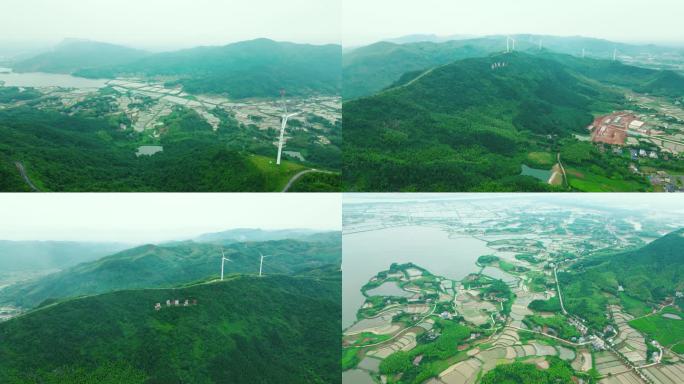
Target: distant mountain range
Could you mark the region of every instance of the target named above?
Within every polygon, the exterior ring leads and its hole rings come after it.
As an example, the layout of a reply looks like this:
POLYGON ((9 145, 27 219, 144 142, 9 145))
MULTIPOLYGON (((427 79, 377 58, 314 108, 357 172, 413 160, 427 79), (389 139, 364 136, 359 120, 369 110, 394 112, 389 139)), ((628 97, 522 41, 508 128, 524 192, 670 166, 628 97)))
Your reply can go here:
POLYGON ((49 241, 10 241, 0 240, 0 270, 4 272, 33 271, 61 269, 73 266, 79 263, 92 261, 130 247, 128 244, 116 243, 81 242, 49 241))
POLYGON ((67 39, 56 46, 53 50, 19 61, 13 65, 13 70, 17 72, 33 72, 38 71, 52 73, 72 73, 76 71, 91 68, 120 65, 138 60, 151 54, 144 51, 113 44, 75 39, 67 39))
POLYGON ((264 277, 233 275, 222 282, 202 283, 178 288, 125 290, 71 300, 47 306, 0 324, 0 382, 9 384, 30 383, 104 383, 120 384, 183 383, 279 383, 292 384, 307 383, 322 384, 341 383, 339 343, 341 324, 341 287, 340 274, 338 270, 319 277, 268 276, 264 277), (174 302, 178 298, 180 306, 166 306, 167 299, 174 302), (155 310, 155 303, 162 303, 160 310, 155 310))
MULTIPOLYGON (((405 37, 392 41, 384 41, 347 51, 343 56, 343 74, 344 78, 343 97, 347 99, 370 95, 394 83, 405 73, 418 70, 426 70, 432 67, 466 58, 487 56, 491 54, 506 51, 506 36, 501 35, 461 39, 441 38, 434 36, 417 35, 405 37)), ((652 45, 638 45, 621 43, 600 39, 580 37, 567 37, 521 34, 512 36, 516 41, 516 51, 539 51, 540 41, 542 48, 553 52, 579 56, 584 52, 585 57, 611 59, 615 49, 620 56, 647 57, 658 55, 670 55, 684 59, 684 49, 652 45)))
MULTIPOLYGON (((233 229, 221 232, 211 233, 201 235, 194 239, 196 242, 219 242, 223 243, 253 241, 267 241, 289 239, 302 239, 323 233, 320 231, 305 229, 268 230, 248 228, 242 229, 233 229)), ((339 232, 327 232, 337 237, 339 232)))
POLYGON ((224 94, 234 98, 263 97, 278 97, 281 89, 286 89, 288 94, 298 96, 316 94, 338 94, 341 89, 341 74, 340 65, 342 50, 340 45, 314 45, 279 42, 267 39, 258 39, 220 46, 202 47, 154 54, 106 43, 75 40, 63 42, 52 51, 15 63, 14 70, 20 72, 37 71, 74 74, 78 76, 97 78, 113 78, 119 76, 136 76, 164 80, 169 86, 182 85, 187 92, 198 93, 224 94))

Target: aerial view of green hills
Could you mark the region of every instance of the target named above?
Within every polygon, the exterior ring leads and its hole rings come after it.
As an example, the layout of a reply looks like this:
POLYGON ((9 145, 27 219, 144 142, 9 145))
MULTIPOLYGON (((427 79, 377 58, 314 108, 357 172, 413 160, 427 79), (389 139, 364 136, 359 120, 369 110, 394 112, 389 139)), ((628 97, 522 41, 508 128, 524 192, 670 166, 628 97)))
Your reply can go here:
POLYGON ((136 246, 108 255, 102 253, 125 245, 113 244, 52 242, 49 247, 39 242, 2 242, 1 262, 17 266, 15 274, 2 279, 0 288, 0 330, 0 382, 7 383, 285 383, 340 383, 338 347, 341 316, 341 241, 339 232, 300 230, 267 231, 256 229, 237 229, 203 235, 191 240, 136 246), (36 258, 51 263, 20 263, 28 249, 41 250, 42 256, 36 258), (93 258, 82 256, 83 261, 75 265, 71 260, 76 250, 101 254, 93 258))
POLYGON ((630 45, 595 39, 529 35, 515 35, 436 42, 414 42, 402 44, 383 42, 347 50, 343 57, 344 86, 343 185, 346 191, 671 191, 681 189, 684 111, 681 107, 684 84, 681 67, 684 57, 677 49, 649 45, 630 45))
POLYGON ((341 46, 333 44, 302 44, 258 38, 229 44, 154 52, 103 42, 79 39, 67 39, 35 55, 0 57, 0 132, 3 138, 0 148, 0 191, 336 191, 340 189, 341 125, 341 46))

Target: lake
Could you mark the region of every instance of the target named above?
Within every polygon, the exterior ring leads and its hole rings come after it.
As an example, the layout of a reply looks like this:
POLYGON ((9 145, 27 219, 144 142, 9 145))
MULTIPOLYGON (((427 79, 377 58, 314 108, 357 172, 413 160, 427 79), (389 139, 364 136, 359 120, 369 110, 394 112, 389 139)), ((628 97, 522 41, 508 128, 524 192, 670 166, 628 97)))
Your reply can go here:
POLYGON ((406 226, 343 235, 343 328, 349 327, 356 319, 356 312, 365 300, 360 291, 361 287, 380 271, 387 270, 393 262, 402 263, 412 262, 437 275, 459 280, 480 269, 474 264, 478 257, 492 252, 485 242, 471 237, 459 237, 449 238, 448 233, 440 228, 416 226, 406 226))
POLYGON ((379 286, 373 289, 366 291, 368 296, 382 296, 405 297, 409 297, 413 295, 413 294, 409 292, 402 289, 394 280, 390 282, 386 282, 379 286))
POLYGON ((0 82, 4 82, 4 86, 30 87, 38 88, 45 87, 80 88, 101 88, 105 86, 107 80, 101 79, 87 79, 64 74, 56 74, 37 72, 32 72, 28 73, 0 73, 0 82))
POLYGON ((540 180, 547 183, 553 171, 541 169, 537 169, 529 167, 522 163, 521 170, 521 175, 531 176, 540 180))
POLYGON ((136 152, 136 156, 151 156, 159 152, 163 152, 163 146, 158 146, 147 145, 138 147, 136 152))

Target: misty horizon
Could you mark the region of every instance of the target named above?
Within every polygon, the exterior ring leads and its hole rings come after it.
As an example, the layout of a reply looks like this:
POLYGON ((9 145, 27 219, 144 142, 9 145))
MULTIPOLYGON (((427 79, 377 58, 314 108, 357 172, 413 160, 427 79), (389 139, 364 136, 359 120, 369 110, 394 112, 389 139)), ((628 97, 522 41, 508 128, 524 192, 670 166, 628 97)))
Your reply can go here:
POLYGON ((67 38, 83 38, 155 51, 179 49, 197 46, 213 46, 265 37, 278 41, 315 44, 325 44, 339 42, 340 38, 339 2, 335 0, 296 0, 286 3, 277 3, 267 0, 238 0, 225 3, 208 0, 151 0, 143 2, 136 2, 129 0, 103 0, 98 2, 57 0, 8 0, 3 3, 3 11, 12 17, 6 19, 0 27, 0 36, 12 36, 15 43, 38 43, 44 45, 55 44, 67 38))
POLYGON ((0 224, 0 240, 21 241, 49 240, 53 241, 144 243, 158 243, 179 240, 187 240, 203 234, 226 231, 231 229, 258 228, 265 230, 278 230, 307 229, 323 231, 340 230, 341 226, 340 197, 325 194, 289 195, 250 194, 233 195, 229 194, 160 193, 156 194, 86 194, 33 195, 11 194, 0 195, 0 215, 5 218, 0 224))
POLYGON ((343 45, 347 47, 364 45, 394 37, 419 34, 423 31, 440 36, 447 36, 455 33, 475 36, 521 34, 564 36, 588 36, 617 42, 638 43, 648 42, 684 45, 684 32, 671 27, 679 24, 678 16, 684 11, 684 4, 675 0, 656 0, 646 3, 635 0, 622 1, 612 0, 597 2, 582 0, 571 2, 552 2, 541 0, 524 0, 513 2, 502 0, 485 0, 478 2, 449 2, 441 0, 425 0, 419 7, 412 3, 395 2, 388 0, 377 0, 370 3, 359 0, 347 0, 343 8, 343 45), (459 31, 454 31, 456 25, 459 31))

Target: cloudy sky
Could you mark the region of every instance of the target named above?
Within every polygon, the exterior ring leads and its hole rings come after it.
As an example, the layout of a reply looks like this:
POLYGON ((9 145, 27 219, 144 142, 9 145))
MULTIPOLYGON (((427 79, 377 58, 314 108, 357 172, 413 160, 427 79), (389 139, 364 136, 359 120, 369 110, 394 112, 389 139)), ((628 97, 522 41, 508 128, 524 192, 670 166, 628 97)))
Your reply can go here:
POLYGON ((478 35, 526 33, 568 36, 579 35, 628 42, 649 42, 684 43, 684 30, 681 26, 681 19, 684 14, 684 1, 678 0, 469 0, 423 0, 419 1, 379 0, 343 0, 343 45, 348 46, 362 45, 384 39, 412 34, 426 34, 449 35, 455 34, 478 35))
POLYGON ((0 194, 0 240, 48 240, 109 241, 137 243, 187 239, 203 233, 239 228, 283 229, 303 228, 329 230, 339 230, 341 226, 341 194, 289 194, 267 193, 207 194, 177 193, 139 194, 71 194, 0 194))
POLYGON ((130 45, 142 48, 160 49, 184 47, 199 45, 217 45, 261 37, 266 37, 278 40, 311 43, 340 43, 340 0, 291 0, 285 1, 263 0, 2 0, 0 7, 2 18, 0 25, 0 40, 57 42, 65 38, 82 38, 130 45))

